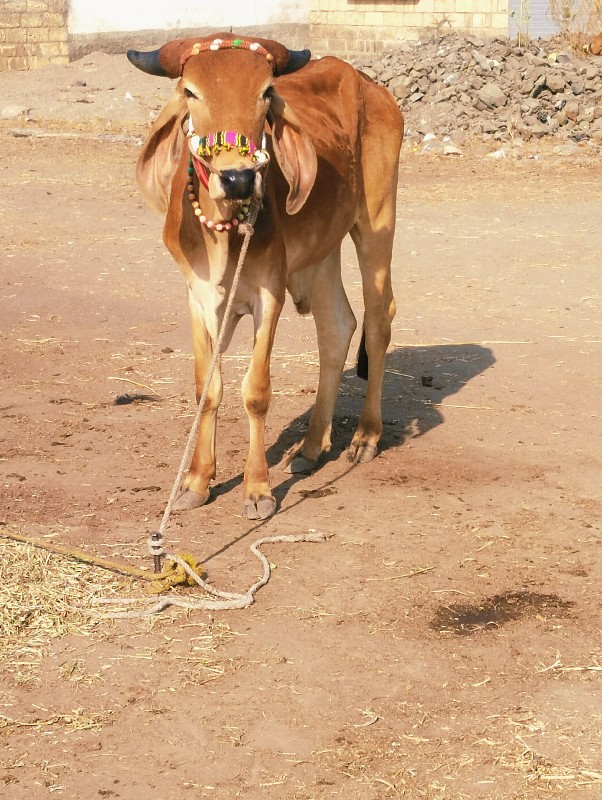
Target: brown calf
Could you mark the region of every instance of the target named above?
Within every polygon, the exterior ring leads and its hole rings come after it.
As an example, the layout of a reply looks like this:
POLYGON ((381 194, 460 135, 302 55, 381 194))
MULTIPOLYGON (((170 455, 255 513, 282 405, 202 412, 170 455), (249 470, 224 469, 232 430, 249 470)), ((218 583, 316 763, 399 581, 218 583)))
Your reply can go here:
MULTIPOLYGON (((317 397, 305 437, 290 455, 289 470, 298 474, 314 469, 322 452, 329 449, 332 419, 341 377, 356 322, 341 279, 340 243, 349 232, 355 244, 361 273, 365 308, 362 344, 369 364, 365 403, 349 449, 349 458, 357 463, 373 459, 382 430, 381 401, 384 361, 395 311, 390 268, 394 230, 399 153, 403 135, 403 119, 390 93, 339 59, 309 60, 309 51, 292 52, 275 42, 224 34, 172 42, 151 53, 128 52, 129 61, 144 71, 178 80, 175 93, 154 124, 137 163, 137 181, 150 206, 165 214, 164 241, 186 279, 195 351, 197 398, 201 395, 241 247, 237 224, 244 222, 252 199, 261 203, 226 333, 226 345, 244 313, 253 317, 255 335, 250 365, 241 389, 250 428, 250 443, 244 474, 244 512, 249 519, 264 519, 275 513, 276 502, 271 492, 264 443, 265 420, 271 396, 270 355, 287 288, 300 312, 314 314, 321 367, 317 397)), ((216 424, 223 383, 217 368, 202 414, 197 443, 177 507, 190 509, 206 503, 216 470, 216 424)))

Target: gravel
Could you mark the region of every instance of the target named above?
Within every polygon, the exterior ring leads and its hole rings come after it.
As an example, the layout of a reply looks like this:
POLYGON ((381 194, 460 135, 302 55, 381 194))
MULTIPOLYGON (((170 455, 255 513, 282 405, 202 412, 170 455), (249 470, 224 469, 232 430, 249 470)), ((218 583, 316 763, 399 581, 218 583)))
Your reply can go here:
POLYGON ((602 142, 602 59, 572 50, 558 39, 537 40, 521 47, 500 37, 490 39, 453 33, 412 42, 401 42, 395 50, 383 53, 375 60, 357 60, 352 63, 391 91, 406 119, 406 146, 416 146, 422 143, 431 150, 439 148, 441 153, 449 141, 459 148, 466 142, 477 140, 498 147, 551 140, 569 151, 573 145, 584 142, 597 146, 602 142))

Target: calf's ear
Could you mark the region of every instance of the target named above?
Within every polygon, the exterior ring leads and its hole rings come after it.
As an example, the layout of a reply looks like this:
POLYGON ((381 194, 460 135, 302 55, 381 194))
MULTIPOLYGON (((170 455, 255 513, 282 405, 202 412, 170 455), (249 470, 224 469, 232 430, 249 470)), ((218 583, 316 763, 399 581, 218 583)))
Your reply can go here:
POLYGON ((288 214, 295 214, 302 208, 314 184, 317 170, 317 156, 309 136, 304 132, 301 124, 294 111, 275 91, 272 97, 268 114, 268 121, 271 127, 273 148, 276 159, 289 186, 286 208, 288 214))
POLYGON ((185 117, 188 112, 186 101, 180 93, 176 93, 163 110, 154 123, 141 151, 136 168, 136 179, 142 194, 150 207, 161 213, 166 213, 168 208, 172 182, 185 145, 185 137, 182 126, 185 117))

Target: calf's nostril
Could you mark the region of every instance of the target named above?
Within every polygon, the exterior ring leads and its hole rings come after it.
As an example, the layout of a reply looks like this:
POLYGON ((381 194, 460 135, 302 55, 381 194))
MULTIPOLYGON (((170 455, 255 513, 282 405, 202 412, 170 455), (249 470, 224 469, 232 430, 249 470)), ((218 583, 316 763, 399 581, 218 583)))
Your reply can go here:
POLYGON ((252 195, 255 181, 255 172, 251 169, 233 170, 225 170, 220 173, 220 177, 222 185, 227 196, 232 199, 247 199, 252 195))

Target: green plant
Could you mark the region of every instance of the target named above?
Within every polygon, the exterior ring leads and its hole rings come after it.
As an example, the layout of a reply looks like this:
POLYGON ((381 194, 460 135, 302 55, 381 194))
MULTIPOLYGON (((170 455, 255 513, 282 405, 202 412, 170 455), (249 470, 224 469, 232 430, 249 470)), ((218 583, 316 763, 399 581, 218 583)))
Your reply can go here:
MULTIPOLYGON (((519 7, 517 25, 518 31, 517 38, 519 47, 528 42, 529 40, 530 1, 531 0, 519 0, 519 7)), ((512 12, 512 16, 516 18, 516 12, 512 12)))

